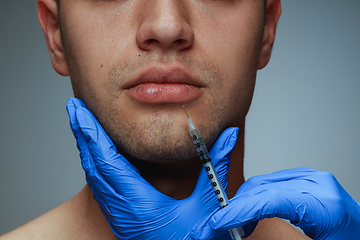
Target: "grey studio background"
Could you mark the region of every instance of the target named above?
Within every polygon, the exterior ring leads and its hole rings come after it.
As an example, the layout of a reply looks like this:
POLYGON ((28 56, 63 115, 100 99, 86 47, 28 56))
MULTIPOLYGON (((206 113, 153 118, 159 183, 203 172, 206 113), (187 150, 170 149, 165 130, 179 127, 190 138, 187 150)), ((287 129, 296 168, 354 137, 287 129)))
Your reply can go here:
MULTIPOLYGON (((332 172, 343 186, 356 200, 360 202, 360 125, 360 30, 360 0, 303 0, 299 1, 283 0, 283 14, 280 20, 273 54, 270 64, 263 70, 259 71, 258 80, 253 102, 247 119, 245 169, 246 178, 288 168, 303 166, 332 172)), ((0 2, 0 152, 1 156, 0 175, 0 235, 22 225, 74 196, 85 184, 84 176, 73 137, 69 126, 65 108, 66 100, 73 95, 69 79, 56 74, 51 65, 44 38, 36 18, 36 1, 18 0, 0 2)))

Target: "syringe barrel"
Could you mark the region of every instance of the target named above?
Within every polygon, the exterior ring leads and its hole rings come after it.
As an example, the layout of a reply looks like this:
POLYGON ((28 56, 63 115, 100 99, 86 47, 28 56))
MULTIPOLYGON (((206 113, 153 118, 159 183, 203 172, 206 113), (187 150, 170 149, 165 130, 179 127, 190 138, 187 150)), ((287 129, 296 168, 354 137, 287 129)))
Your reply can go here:
POLYGON ((203 164, 207 162, 211 161, 208 151, 200 133, 197 127, 194 127, 189 131, 198 154, 203 164))
MULTIPOLYGON (((222 208, 226 207, 229 203, 227 196, 216 171, 205 144, 200 133, 198 129, 194 124, 191 119, 189 121, 188 119, 190 131, 189 132, 197 151, 200 158, 203 164, 203 166, 207 174, 216 196, 219 203, 222 208)), ((241 226, 238 228, 230 229, 229 231, 232 239, 241 240, 241 236, 245 234, 241 226)))
POLYGON ((226 207, 229 203, 227 196, 216 171, 212 161, 210 161, 208 162, 203 164, 203 166, 205 170, 206 171, 211 184, 213 188, 214 192, 221 207, 222 208, 226 207))
POLYGON ((224 189, 221 183, 217 173, 209 155, 208 151, 199 131, 197 127, 196 127, 189 131, 200 158, 203 164, 203 166, 206 172, 220 205, 222 209, 223 208, 228 205, 229 202, 224 189))

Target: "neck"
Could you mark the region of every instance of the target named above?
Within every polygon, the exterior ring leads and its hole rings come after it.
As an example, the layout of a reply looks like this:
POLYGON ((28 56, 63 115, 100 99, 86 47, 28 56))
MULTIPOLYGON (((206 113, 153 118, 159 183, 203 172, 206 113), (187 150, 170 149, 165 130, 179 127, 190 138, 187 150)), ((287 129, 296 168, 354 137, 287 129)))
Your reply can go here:
POLYGON ((130 161, 139 171, 142 177, 147 181, 159 191, 166 195, 178 200, 183 199, 191 195, 192 192, 195 187, 200 170, 202 166, 201 161, 197 158, 173 163, 158 163, 142 161, 130 161))

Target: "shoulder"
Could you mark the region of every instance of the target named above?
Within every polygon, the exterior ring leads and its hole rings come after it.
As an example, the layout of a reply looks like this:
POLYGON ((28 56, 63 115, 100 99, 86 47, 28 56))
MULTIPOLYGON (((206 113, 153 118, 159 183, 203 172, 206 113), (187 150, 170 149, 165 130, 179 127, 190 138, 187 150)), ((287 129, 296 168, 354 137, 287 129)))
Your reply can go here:
POLYGON ((50 239, 57 240, 76 239, 80 240, 103 239, 116 239, 100 210, 92 195, 91 190, 86 187, 81 191, 75 197, 55 208, 22 226, 0 237, 0 240, 11 240, 15 239, 30 240, 46 240, 50 239))
POLYGON ((265 219, 259 222, 258 225, 252 235, 248 238, 246 239, 253 240, 260 240, 264 239, 271 240, 286 240, 290 239, 295 240, 307 240, 311 239, 309 238, 301 232, 296 229, 290 224, 281 219, 277 218, 274 218, 270 219, 265 219))
POLYGON ((3 235, 0 239, 2 240, 21 239, 27 240, 38 239, 65 239, 61 237, 67 229, 68 221, 70 216, 66 216, 69 210, 71 200, 63 204, 42 215, 39 217, 7 234, 3 235))
MULTIPOLYGON (((59 206, 17 229, 0 237, 0 240, 16 240, 20 239, 25 240, 46 240, 50 239, 55 240, 64 240, 68 239, 89 240, 96 239, 116 240, 115 236, 108 225, 107 221, 93 197, 90 189, 87 185, 84 189, 73 198, 59 206)), ((252 235, 246 239, 253 240, 260 240, 264 239, 271 240, 308 240, 309 238, 281 219, 274 218, 261 220, 252 235)))
POLYGON ((6 240, 19 239, 30 240, 35 239, 39 240, 46 239, 82 239, 77 236, 77 232, 73 230, 70 226, 77 226, 78 224, 74 222, 75 218, 73 216, 74 212, 74 198, 57 207, 44 214, 22 226, 0 237, 0 240, 6 240))

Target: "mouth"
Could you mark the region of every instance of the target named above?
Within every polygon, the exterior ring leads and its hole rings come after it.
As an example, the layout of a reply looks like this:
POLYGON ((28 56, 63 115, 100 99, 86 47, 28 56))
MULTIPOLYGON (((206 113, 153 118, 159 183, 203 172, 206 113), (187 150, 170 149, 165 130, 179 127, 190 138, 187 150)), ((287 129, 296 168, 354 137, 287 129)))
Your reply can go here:
POLYGON ((200 97, 203 93, 203 89, 207 86, 198 79, 192 76, 192 74, 182 67, 177 64, 167 65, 153 64, 148 67, 133 79, 126 83, 122 88, 130 98, 138 102, 147 103, 183 103, 192 101, 200 97))

